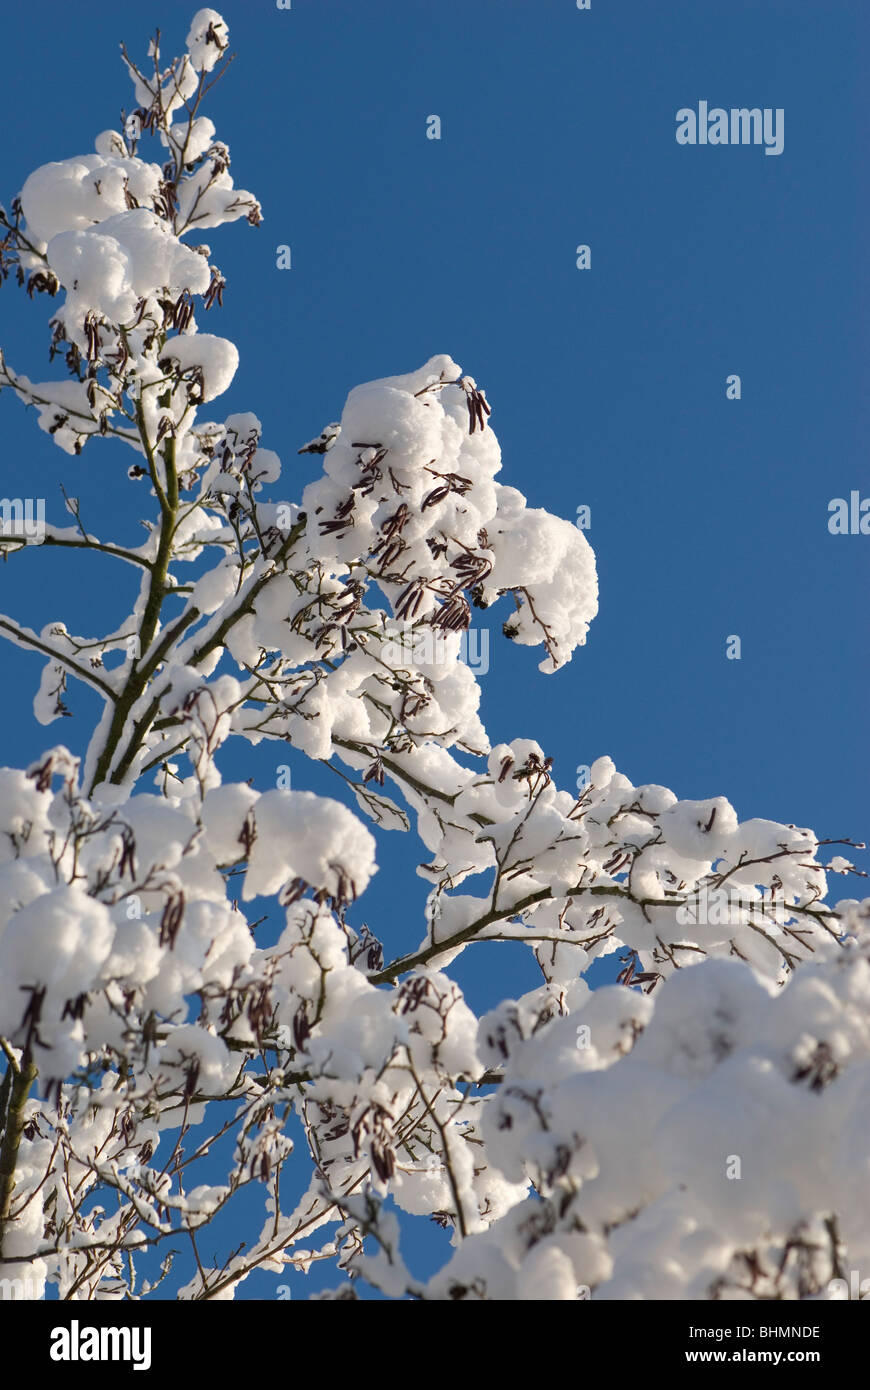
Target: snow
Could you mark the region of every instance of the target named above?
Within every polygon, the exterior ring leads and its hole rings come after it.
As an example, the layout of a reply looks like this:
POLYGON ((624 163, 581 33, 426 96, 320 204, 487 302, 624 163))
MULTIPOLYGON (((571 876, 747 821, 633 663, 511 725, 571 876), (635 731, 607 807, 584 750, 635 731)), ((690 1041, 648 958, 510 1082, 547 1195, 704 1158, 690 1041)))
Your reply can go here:
POLYGON ((69 231, 89 231, 93 225, 128 210, 127 193, 133 196, 143 211, 154 197, 162 180, 160 165, 146 163, 140 159, 105 153, 95 153, 50 163, 39 168, 26 179, 20 194, 23 211, 29 230, 43 249, 58 234, 69 231))
MULTIPOLYGON (((439 595, 457 590, 457 561, 471 555, 467 588, 480 581, 490 602, 504 589, 516 589, 521 607, 509 617, 510 634, 520 645, 546 644, 548 655, 540 669, 555 671, 583 641, 598 607, 594 555, 578 528, 538 510, 526 510, 523 495, 492 481, 501 466, 500 451, 491 427, 469 434, 467 402, 461 370, 451 358, 439 354, 414 373, 373 382, 350 392, 331 448, 323 454, 324 477, 305 488, 302 508, 310 515, 308 541, 311 552, 336 572, 386 544, 385 536, 401 503, 405 512, 399 535, 405 574, 412 563, 424 577, 413 616, 433 622, 439 613, 439 595), (346 529, 324 527, 322 518, 337 515, 344 504, 351 508, 346 529), (437 563, 428 542, 443 535, 452 540, 437 563), (368 472, 374 485, 362 487, 368 472)), ((407 585, 378 580, 397 617, 407 585)))
POLYGON ((198 334, 172 338, 164 351, 164 357, 176 363, 181 374, 197 369, 201 371, 204 383, 201 400, 210 401, 227 390, 233 379, 239 363, 238 349, 229 340, 208 334, 198 334))
POLYGON ((95 986, 112 947, 114 927, 106 907, 92 898, 78 886, 63 885, 36 898, 20 908, 6 925, 0 940, 0 1035, 15 1036, 19 1031, 30 990, 44 991, 42 1010, 45 1022, 40 1031, 44 1046, 51 1048, 53 1037, 52 1016, 61 1013, 65 1005, 95 986))
POLYGON ((86 348, 86 340, 78 325, 91 310, 116 324, 131 321, 138 300, 162 289, 175 298, 184 289, 200 294, 208 287, 210 276, 205 259, 178 242, 154 213, 142 208, 112 216, 101 222, 99 231, 66 231, 53 236, 47 247, 47 260, 68 292, 66 303, 60 313, 70 338, 86 348))
POLYGON ((276 790, 260 795, 253 813, 256 836, 251 853, 243 897, 246 902, 258 895, 278 893, 287 881, 296 877, 337 897, 359 896, 367 886, 375 870, 375 839, 355 816, 338 802, 306 792, 276 790))
POLYGON ((191 63, 197 71, 208 72, 213 69, 228 46, 228 27, 218 12, 209 8, 202 8, 194 15, 186 41, 191 63))

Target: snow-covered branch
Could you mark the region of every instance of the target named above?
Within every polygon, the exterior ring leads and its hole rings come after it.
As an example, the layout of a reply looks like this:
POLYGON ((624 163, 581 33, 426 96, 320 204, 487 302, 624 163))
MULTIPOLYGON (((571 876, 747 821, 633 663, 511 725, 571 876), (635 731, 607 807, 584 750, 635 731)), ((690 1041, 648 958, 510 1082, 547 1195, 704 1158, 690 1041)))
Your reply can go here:
POLYGON ((92 152, 36 169, 1 220, 0 271, 52 306, 51 348, 68 375, 37 385, 0 360, 0 382, 38 412, 38 423, 73 460, 98 439, 123 441, 129 485, 147 498, 146 543, 95 539, 75 498, 65 499, 77 525, 0 535, 4 551, 43 545, 122 560, 140 582, 112 632, 76 638, 59 618, 37 634, 17 618, 0 617, 0 635, 47 660, 34 711, 42 724, 71 713, 61 696, 72 676, 104 699, 86 750, 55 746, 26 770, 0 768, 0 1268, 40 1289, 53 1280, 64 1298, 163 1296, 173 1257, 156 1273, 146 1260, 184 1234, 180 1298, 227 1299, 249 1274, 333 1260, 352 1282, 365 1278, 393 1299, 822 1297, 844 1260, 870 1262, 865 1192, 870 1031, 870 899, 829 902, 829 878, 862 871, 808 829, 739 816, 724 796, 688 802, 661 785, 636 786, 601 756, 580 793, 563 789, 545 747, 525 735, 492 747, 479 716, 480 689, 461 646, 475 612, 498 611, 508 641, 541 648, 547 677, 569 665, 598 613, 595 558, 583 532, 499 480, 501 456, 485 391, 447 355, 353 390, 338 418, 302 448, 317 470, 296 502, 283 500, 281 463, 253 413, 201 418, 233 381, 239 352, 199 322, 221 306, 226 279, 191 233, 261 216, 257 199, 233 186, 228 149, 201 108, 228 59, 227 24, 208 8, 194 16, 184 55, 166 62, 156 36, 142 64, 123 51, 135 102, 121 129, 100 133, 92 152), (353 912, 377 869, 378 834, 415 831, 426 850, 427 911, 394 961, 353 912), (285 744, 335 772, 337 796, 223 780, 220 750, 229 738, 285 744), (528 945, 530 991, 477 1018, 449 970, 461 951, 507 940, 528 945), (207 1266, 196 1237, 252 1185, 263 1192, 261 1235, 207 1266), (427 1216, 451 1234, 452 1255, 429 1281, 415 1278, 399 1253, 404 1219, 427 1216), (294 1142, 310 1155, 311 1184, 292 1202, 280 1180, 294 1142), (612 985, 592 990, 583 976, 603 956, 612 959, 612 985), (218 1182, 213 1145, 230 1133, 236 1142, 218 1182), (270 913, 254 922, 247 905, 264 898, 270 913))

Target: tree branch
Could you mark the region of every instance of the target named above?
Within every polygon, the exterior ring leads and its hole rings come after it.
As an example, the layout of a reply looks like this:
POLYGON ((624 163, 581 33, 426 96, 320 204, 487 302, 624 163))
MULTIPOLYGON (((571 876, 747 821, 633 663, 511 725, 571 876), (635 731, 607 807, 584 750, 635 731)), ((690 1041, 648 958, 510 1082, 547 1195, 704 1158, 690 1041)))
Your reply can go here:
POLYGON ((3 1240, 10 1212, 14 1185, 14 1177, 20 1145, 25 1123, 24 1111, 29 1092, 37 1073, 37 1067, 26 1053, 19 1067, 14 1067, 11 1058, 9 1064, 13 1071, 13 1076, 0 1149, 0 1258, 2 1258, 3 1240))
POLYGON ((39 651, 63 665, 83 681, 96 687, 107 698, 114 702, 118 698, 116 692, 103 680, 91 670, 80 666, 71 658, 44 643, 28 630, 19 626, 7 618, 0 616, 0 629, 12 634, 12 640, 39 651))

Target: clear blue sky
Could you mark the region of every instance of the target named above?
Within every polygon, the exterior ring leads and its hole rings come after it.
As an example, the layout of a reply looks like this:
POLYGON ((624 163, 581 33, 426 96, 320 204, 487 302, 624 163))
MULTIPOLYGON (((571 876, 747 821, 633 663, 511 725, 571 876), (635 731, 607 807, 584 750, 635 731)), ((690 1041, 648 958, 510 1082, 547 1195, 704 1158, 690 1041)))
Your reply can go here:
MULTIPOLYGON (((293 501, 316 465, 295 450, 338 415, 348 390, 358 382, 415 368, 435 352, 449 352, 487 391, 504 458, 501 480, 564 517, 589 504, 601 589, 601 610, 573 664, 552 678, 537 673, 538 653, 502 641, 497 613, 481 710, 492 741, 535 736, 555 759, 557 781, 571 787, 576 766, 607 753, 635 783, 662 782, 682 797, 728 796, 740 814, 811 825, 821 835, 867 837, 867 590, 870 537, 829 535, 828 500, 870 491, 860 367, 866 364, 866 208, 860 192, 866 161, 866 6, 857 0, 597 1, 584 13, 570 0, 467 0, 428 5, 401 0, 293 0, 293 8, 230 0, 221 6, 238 57, 207 110, 231 148, 235 181, 262 199, 265 223, 207 233, 214 257, 229 279, 224 311, 200 316, 200 326, 237 342, 242 366, 212 417, 253 409, 288 470, 282 497, 293 501), (699 104, 784 108, 784 153, 770 158, 758 147, 679 147, 674 113, 699 104), (741 374, 742 400, 725 400, 727 374, 741 374), (592 270, 575 269, 577 244, 592 246, 592 270), (276 246, 291 245, 293 270, 276 270, 276 246), (728 635, 741 636, 742 660, 725 660, 728 635), (442 140, 426 140, 428 115, 441 116, 442 140)), ((0 199, 7 205, 37 164, 87 151, 130 99, 116 44, 139 56, 159 23, 167 55, 182 47, 195 3, 40 5, 37 41, 30 6, 6 6, 0 69, 6 97, 0 199)), ((11 397, 0 397, 0 494, 45 496, 48 519, 64 524, 58 480, 82 498, 85 518, 98 533, 134 543, 146 496, 127 483, 121 446, 91 443, 78 461, 61 454, 11 397)), ((34 627, 59 617, 78 633, 114 628, 128 608, 128 578, 89 556, 32 553, 0 566, 0 607, 34 627)), ((60 740, 81 752, 94 708, 87 694, 71 691, 72 718, 43 731, 31 717, 39 662, 5 645, 0 700, 0 763, 20 765, 60 740)), ((393 952, 420 938, 422 887, 413 870, 425 852, 411 837, 391 837, 361 913, 393 952)), ((13 365, 36 380, 47 375, 47 298, 28 301, 10 285, 0 293, 0 339, 13 365)), ((457 972, 477 1008, 538 983, 522 947, 466 953, 457 972)), ((224 774, 271 786, 284 750, 237 748, 223 760, 224 774)), ((339 779, 294 762, 294 781, 338 795, 339 779)), ((273 1275, 245 1284, 241 1296, 272 1297, 273 1275)))

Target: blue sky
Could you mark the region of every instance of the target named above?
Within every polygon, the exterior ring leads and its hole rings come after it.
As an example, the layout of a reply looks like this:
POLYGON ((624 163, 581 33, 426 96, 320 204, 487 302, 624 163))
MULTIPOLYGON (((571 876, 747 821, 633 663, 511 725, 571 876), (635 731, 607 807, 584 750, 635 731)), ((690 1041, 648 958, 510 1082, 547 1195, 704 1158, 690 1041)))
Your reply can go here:
MULTIPOLYGON (((862 109, 858 101, 867 8, 844 0, 733 0, 726 4, 595 0, 587 13, 570 0, 452 0, 434 7, 401 0, 293 0, 292 10, 231 0, 220 7, 238 57, 206 109, 231 148, 235 181, 261 198, 265 222, 210 232, 213 257, 229 279, 224 308, 199 324, 238 343, 242 365, 212 417, 253 409, 288 470, 282 496, 294 501, 318 464, 295 450, 339 414, 348 390, 361 381, 414 369, 435 352, 449 352, 487 391, 504 458, 501 480, 563 517, 589 504, 601 590, 600 613, 572 664, 552 678, 537 672, 539 653, 504 642, 497 610, 481 708, 492 741, 536 736, 569 788, 577 767, 607 753, 635 783, 662 782, 684 798, 726 795, 740 814, 810 825, 822 836, 867 836, 867 586, 870 537, 829 534, 828 501, 870 488, 865 458, 866 402, 858 372, 866 359, 862 109), (677 145, 675 113, 698 104, 784 108, 784 150, 677 145), (740 373, 742 400, 725 400, 728 374, 740 373), (292 270, 276 269, 277 245, 292 246, 292 270), (575 247, 591 246, 591 270, 577 271, 575 247), (441 116, 442 140, 426 139, 428 115, 441 116), (741 637, 741 660, 726 660, 727 636, 741 637)), ((86 151, 130 99, 116 44, 140 56, 156 24, 167 54, 181 48, 195 4, 43 3, 37 46, 29 6, 6 6, 0 69, 6 95, 0 198, 6 206, 36 165, 86 151)), ((0 400, 0 494, 45 496, 48 520, 65 524, 58 481, 82 499, 85 518, 99 534, 136 544, 146 496, 127 481, 125 451, 96 441, 76 460, 63 455, 7 393, 0 400)), ((35 628, 56 617, 79 633, 114 628, 127 610, 133 578, 88 556, 35 553, 0 566, 0 608, 35 628)), ((7 645, 0 688, 0 764, 21 765, 60 740, 82 752, 95 708, 86 693, 69 693, 76 717, 42 730, 31 715, 40 662, 7 645)), ((423 888, 413 869, 425 852, 411 837, 390 836, 361 912, 393 953, 419 939, 423 888)), ((11 284, 0 292, 0 340, 16 370, 47 378, 47 298, 25 299, 11 284)), ((523 948, 501 947, 475 962, 468 951, 457 973, 477 1008, 538 983, 523 948)), ((225 775, 272 785, 284 750, 238 748, 223 760, 225 775)), ((297 762, 293 783, 339 794, 339 779, 297 762)), ((242 1290, 269 1298, 274 1275, 242 1290)))

